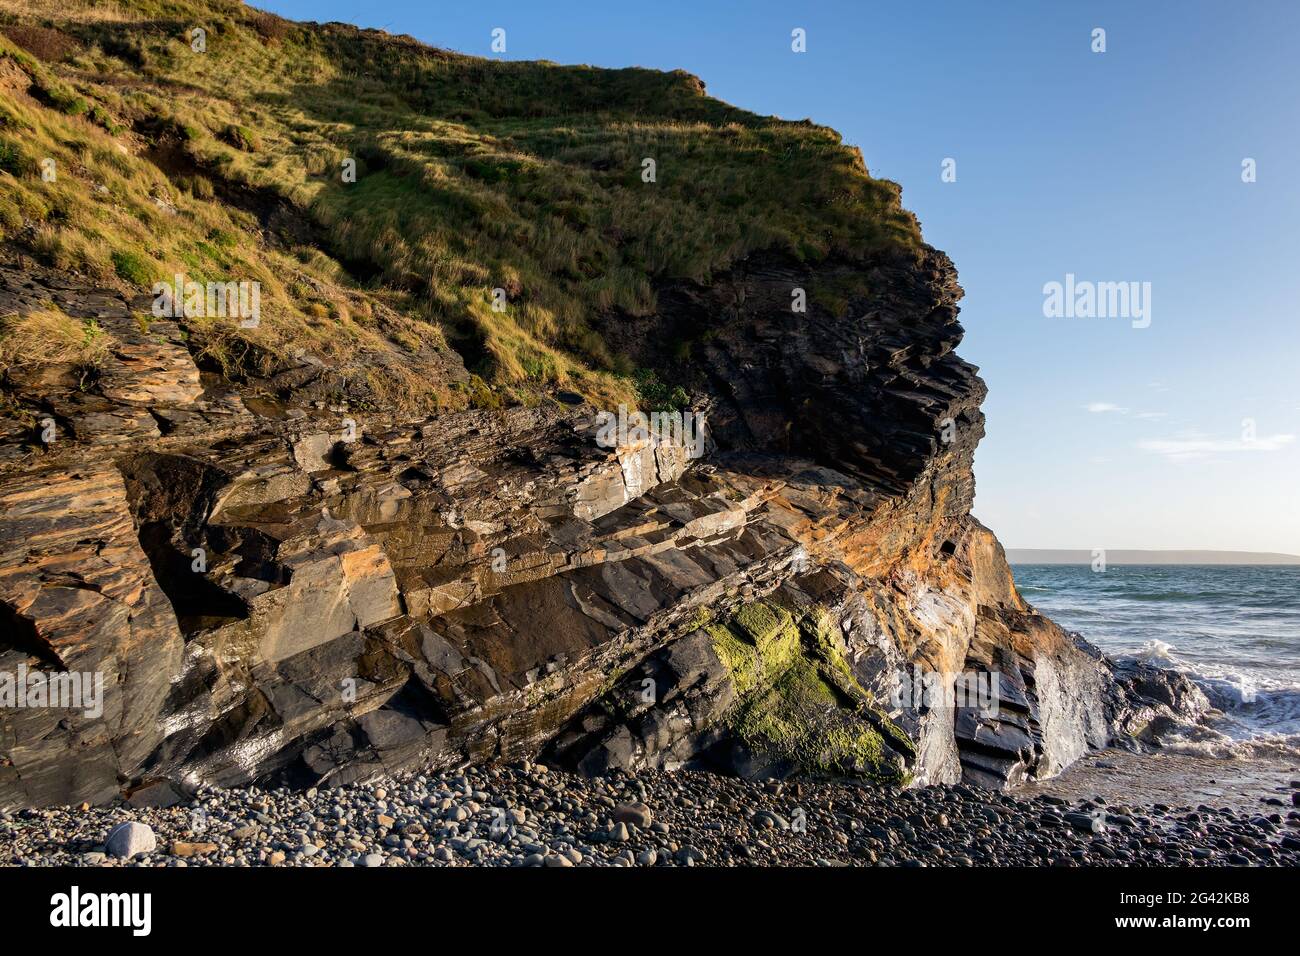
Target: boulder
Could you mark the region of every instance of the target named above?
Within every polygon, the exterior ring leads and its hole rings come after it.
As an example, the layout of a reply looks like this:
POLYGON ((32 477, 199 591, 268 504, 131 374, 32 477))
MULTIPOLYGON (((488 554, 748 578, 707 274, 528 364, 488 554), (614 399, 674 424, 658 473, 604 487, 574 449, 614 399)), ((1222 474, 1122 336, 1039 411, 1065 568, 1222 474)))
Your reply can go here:
POLYGON ((331 465, 328 458, 338 441, 328 433, 317 432, 307 434, 293 442, 293 453, 295 461, 302 470, 310 473, 329 469, 331 465))
POLYGON ((130 859, 138 855, 152 853, 157 845, 154 833, 148 825, 132 821, 116 825, 110 832, 105 843, 105 852, 118 859, 130 859))
POLYGON ((52 467, 0 481, 0 670, 12 672, 20 663, 37 672, 74 672, 103 688, 97 715, 88 708, 0 708, 0 740, 5 740, 5 761, 0 762, 0 807, 54 803, 101 802, 118 794, 119 780, 131 778, 163 737, 159 714, 181 666, 182 638, 170 604, 159 585, 136 532, 123 478, 111 462, 98 460, 72 468, 52 467))
POLYGON ((208 842, 196 842, 174 841, 171 846, 171 854, 177 857, 186 858, 211 854, 217 852, 219 848, 217 844, 208 842))

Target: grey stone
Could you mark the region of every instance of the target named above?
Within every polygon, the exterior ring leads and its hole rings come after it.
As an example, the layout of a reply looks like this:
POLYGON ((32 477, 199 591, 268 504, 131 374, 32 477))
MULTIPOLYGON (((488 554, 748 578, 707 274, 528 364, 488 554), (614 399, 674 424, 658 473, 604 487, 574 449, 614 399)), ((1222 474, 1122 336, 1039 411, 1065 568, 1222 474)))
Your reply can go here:
POLYGON ((105 849, 108 854, 118 859, 130 859, 138 855, 152 853, 157 847, 156 838, 152 829, 147 825, 131 821, 119 824, 110 831, 105 843, 105 849))

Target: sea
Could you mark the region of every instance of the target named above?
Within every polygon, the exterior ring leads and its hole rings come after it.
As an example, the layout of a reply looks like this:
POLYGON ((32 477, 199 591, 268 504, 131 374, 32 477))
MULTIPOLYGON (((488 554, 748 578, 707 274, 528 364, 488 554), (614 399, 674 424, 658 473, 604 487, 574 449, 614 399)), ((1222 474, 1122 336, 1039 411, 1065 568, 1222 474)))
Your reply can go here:
POLYGON ((1202 688, 1217 712, 1199 726, 1177 729, 1160 741, 1163 750, 1215 758, 1294 757, 1300 754, 1300 566, 1112 565, 1099 572, 1086 565, 1017 564, 1012 566, 1021 597, 1068 630, 1075 631, 1112 658, 1134 658, 1184 673, 1202 688))

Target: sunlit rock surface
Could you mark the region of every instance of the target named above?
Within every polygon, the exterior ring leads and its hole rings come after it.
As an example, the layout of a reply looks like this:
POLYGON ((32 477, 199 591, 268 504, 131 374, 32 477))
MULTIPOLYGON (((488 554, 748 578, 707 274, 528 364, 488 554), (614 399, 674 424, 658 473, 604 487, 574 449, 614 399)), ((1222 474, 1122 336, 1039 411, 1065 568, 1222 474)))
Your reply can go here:
MULTIPOLYGON (((623 344, 644 360, 681 325, 710 330, 690 396, 710 427, 703 457, 662 436, 637 436, 608 448, 597 442, 600 409, 556 403, 404 421, 300 400, 292 377, 233 388, 196 369, 174 325, 138 335, 129 304, 107 292, 64 282, 57 293, 68 315, 93 317, 121 343, 95 383, 75 383, 57 367, 7 386, 11 402, 31 414, 5 418, 0 433, 0 667, 101 672, 105 680, 101 717, 51 710, 0 709, 0 806, 114 799, 161 802, 200 783, 337 784, 420 763, 444 765, 538 755, 587 772, 704 765, 750 776, 820 773, 924 783, 961 780, 996 788, 1053 774, 1118 731, 1133 734, 1184 702, 1132 679, 1117 684, 1108 662, 1020 600, 997 539, 969 515, 985 385, 956 354, 958 287, 950 261, 935 251, 871 266, 872 305, 848 316, 789 314, 790 288, 816 278, 807 268, 773 260, 748 262, 709 285, 664 288, 659 315, 626 321, 623 344), (905 675, 998 675, 997 712, 900 694, 905 675), (42 412, 56 424, 56 438, 44 442, 28 421, 42 412)), ((0 267, 0 311, 33 308, 60 280, 53 272, 0 267)))

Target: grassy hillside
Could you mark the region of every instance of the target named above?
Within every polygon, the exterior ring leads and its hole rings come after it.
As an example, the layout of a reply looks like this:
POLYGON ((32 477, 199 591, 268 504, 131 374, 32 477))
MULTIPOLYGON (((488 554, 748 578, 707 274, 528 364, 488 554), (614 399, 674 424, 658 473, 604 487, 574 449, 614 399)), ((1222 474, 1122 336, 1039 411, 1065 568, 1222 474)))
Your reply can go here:
POLYGON ((916 221, 900 207, 897 185, 869 177, 859 154, 830 129, 753 115, 709 98, 690 74, 487 60, 430 48, 407 38, 345 26, 291 23, 231 0, 0 0, 0 242, 23 248, 44 262, 139 291, 179 272, 199 281, 261 281, 264 319, 256 330, 222 320, 190 320, 202 349, 235 376, 244 364, 301 348, 330 360, 385 356, 363 364, 377 395, 403 405, 458 402, 420 375, 420 355, 448 339, 482 378, 517 396, 558 383, 603 398, 629 394, 635 370, 591 329, 594 315, 653 313, 656 281, 675 278, 702 281, 751 251, 773 249, 810 261, 918 247, 916 221), (57 181, 42 180, 41 161, 54 159, 57 181), (655 162, 655 182, 642 180, 646 158, 655 162), (505 290, 504 311, 493 309, 494 289, 505 290), (204 30, 205 51, 194 50, 194 29, 204 30), (343 176, 346 161, 355 161, 355 183, 343 176))

